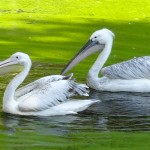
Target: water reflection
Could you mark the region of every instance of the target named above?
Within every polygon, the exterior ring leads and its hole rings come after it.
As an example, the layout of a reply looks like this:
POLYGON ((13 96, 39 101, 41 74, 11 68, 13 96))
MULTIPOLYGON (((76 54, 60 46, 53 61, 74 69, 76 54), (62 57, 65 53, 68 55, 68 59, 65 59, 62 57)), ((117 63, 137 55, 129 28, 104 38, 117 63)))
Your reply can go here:
MULTIPOLYGON (((90 98, 101 99, 102 101, 98 106, 97 104, 93 110, 92 110, 100 116, 102 116, 106 118, 107 120, 107 130, 111 130, 109 131, 116 130, 126 130, 131 131, 135 130, 139 131, 146 130, 150 131, 150 93, 137 93, 121 92, 117 93, 107 92, 99 92, 92 90, 90 96, 90 98)), ((90 110, 91 109, 87 110, 90 111, 90 110)))
POLYGON ((8 114, 2 113, 2 120, 3 124, 7 129, 8 134, 12 134, 19 130, 26 132, 38 132, 42 134, 63 135, 69 132, 92 131, 113 131, 113 130, 117 131, 121 130, 134 131, 132 130, 140 131, 144 130, 145 131, 150 129, 150 93, 127 93, 123 92, 118 93, 102 92, 97 92, 92 90, 89 98, 99 99, 103 102, 94 105, 87 110, 77 115, 60 116, 46 117, 26 117, 16 116, 8 114))
POLYGON ((20 130, 24 132, 30 132, 28 131, 34 132, 38 132, 42 134, 48 134, 59 135, 63 135, 63 134, 68 131, 64 128, 68 128, 65 125, 69 124, 76 120, 77 117, 75 116, 63 116, 45 117, 28 117, 16 116, 5 113, 3 113, 2 118, 3 125, 7 128, 7 132, 10 134, 12 134, 18 130, 20 130))
POLYGON ((94 90, 92 90, 90 94, 90 98, 97 99, 101 99, 102 101, 94 110, 97 112, 95 113, 101 114, 105 116, 130 116, 128 117, 135 116, 150 116, 150 93, 138 93, 120 92, 116 93, 110 92, 98 92, 94 90))

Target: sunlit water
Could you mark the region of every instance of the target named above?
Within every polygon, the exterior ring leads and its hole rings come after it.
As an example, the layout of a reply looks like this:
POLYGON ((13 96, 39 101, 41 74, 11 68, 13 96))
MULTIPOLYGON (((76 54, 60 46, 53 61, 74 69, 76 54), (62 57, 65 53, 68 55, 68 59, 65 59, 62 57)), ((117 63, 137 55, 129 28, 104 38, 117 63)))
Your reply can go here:
MULTIPOLYGON (((46 135, 63 135, 69 132, 92 131, 150 131, 150 93, 133 93, 121 92, 117 93, 105 92, 98 92, 94 90, 91 90, 90 95, 87 99, 97 99, 102 101, 94 105, 85 111, 76 115, 59 116, 47 117, 26 117, 16 116, 4 113, 1 112, 1 122, 0 131, 5 134, 13 134, 18 131, 29 132, 29 131, 38 133, 46 135)), ((48 73, 49 68, 44 67, 50 65, 46 63, 41 64, 35 63, 34 62, 33 69, 26 81, 27 82, 34 80, 41 76, 50 74, 52 73, 48 73)), ((6 85, 9 81, 12 76, 8 77, 0 77, 1 85, 1 99, 6 85)))

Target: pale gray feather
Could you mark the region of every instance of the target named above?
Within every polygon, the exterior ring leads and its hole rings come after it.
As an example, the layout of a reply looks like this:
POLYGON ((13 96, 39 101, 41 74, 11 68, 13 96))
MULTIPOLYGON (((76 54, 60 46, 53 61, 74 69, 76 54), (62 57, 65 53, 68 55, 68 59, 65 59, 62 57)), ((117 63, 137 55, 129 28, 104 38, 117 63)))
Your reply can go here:
POLYGON ((142 79, 140 78, 150 79, 150 56, 143 56, 145 57, 140 57, 136 58, 126 61, 116 64, 103 68, 101 72, 102 72, 102 75, 112 79, 124 79, 128 80, 135 79, 142 79))
POLYGON ((16 91, 15 96, 16 97, 18 102, 19 102, 18 107, 19 110, 23 112, 28 112, 39 111, 44 110, 62 103, 65 101, 69 100, 67 99, 69 98, 76 95, 83 95, 88 96, 88 92, 89 92, 86 85, 82 84, 79 84, 70 79, 73 76, 67 76, 53 75, 55 76, 50 76, 42 78, 33 82, 33 86, 30 84, 16 91))
POLYGON ((27 94, 28 94, 34 90, 43 86, 44 88, 44 85, 48 84, 46 83, 56 82, 54 81, 64 80, 71 79, 73 75, 74 74, 71 74, 67 76, 55 75, 47 76, 39 79, 20 88, 15 91, 15 96, 18 100, 18 98, 27 94))

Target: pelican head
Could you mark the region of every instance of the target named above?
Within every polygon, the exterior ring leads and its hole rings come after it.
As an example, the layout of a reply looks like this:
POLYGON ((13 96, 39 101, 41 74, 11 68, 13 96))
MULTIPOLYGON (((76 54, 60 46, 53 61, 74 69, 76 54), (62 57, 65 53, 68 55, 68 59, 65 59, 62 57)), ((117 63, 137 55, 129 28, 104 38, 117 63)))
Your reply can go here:
POLYGON ((107 43, 108 42, 114 38, 114 33, 109 30, 105 28, 104 29, 98 30, 96 31, 92 34, 87 42, 81 49, 73 58, 65 67, 62 71, 62 75, 64 74, 72 68, 81 61, 85 58, 94 53, 100 50, 103 50, 105 46, 107 43))
POLYGON ((12 55, 7 59, 4 61, 0 62, 0 75, 5 74, 11 72, 17 72, 22 70, 25 65, 30 64, 31 66, 31 61, 28 55, 24 53, 18 52, 12 55))

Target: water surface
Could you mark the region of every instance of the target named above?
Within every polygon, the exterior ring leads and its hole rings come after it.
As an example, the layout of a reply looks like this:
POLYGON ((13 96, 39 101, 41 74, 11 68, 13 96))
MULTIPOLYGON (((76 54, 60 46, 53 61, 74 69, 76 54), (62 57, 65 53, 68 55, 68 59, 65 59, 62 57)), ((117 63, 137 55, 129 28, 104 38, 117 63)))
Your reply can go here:
MULTIPOLYGON (((85 111, 80 113, 77 115, 58 116, 48 117, 26 117, 16 116, 9 114, 1 112, 1 131, 11 134, 15 133, 17 130, 37 132, 43 134, 62 135, 69 132, 90 131, 150 131, 150 93, 138 93, 120 92, 116 93, 110 92, 98 92, 94 90, 90 89, 90 96, 86 99, 97 99, 102 101, 99 103, 95 104, 85 111), (2 126, 7 127, 3 128, 2 126)), ((37 63, 33 63, 33 69, 23 84, 25 84, 45 75, 49 75, 49 71, 55 67, 48 64, 50 63, 41 63, 35 62, 37 63)), ((5 77, 3 76, 0 78, 1 82, 1 92, 0 96, 2 99, 3 92, 10 79, 15 75, 10 75, 5 77)), ((61 66, 57 65, 59 66, 55 66, 59 68, 61 66)))
MULTIPOLYGON (((14 0, 1 0, 0 20, 0 61, 5 59, 12 54, 18 51, 24 52, 30 55, 34 63, 30 74, 22 85, 29 83, 41 77, 54 74, 59 74, 64 66, 76 53, 84 44, 92 33, 96 30, 103 28, 107 28, 113 31, 115 35, 112 52, 108 60, 105 65, 110 65, 136 57, 141 56, 150 55, 149 46, 150 48, 150 21, 149 0, 133 2, 126 0, 125 2, 117 0, 101 1, 70 1, 66 0, 61 2, 56 0, 28 0, 24 1, 14 0)), ((85 111, 76 115, 45 117, 28 117, 16 116, 2 112, 2 97, 7 84, 15 74, 14 75, 0 76, 0 149, 27 150, 31 149, 72 150, 84 149, 88 150, 107 149, 116 150, 125 149, 129 150, 138 149, 145 150, 150 148, 150 138, 149 134, 150 128, 150 93, 133 93, 121 92, 117 93, 105 92, 98 92, 91 90, 90 96, 86 99, 97 99, 102 101, 94 105, 85 111)), ((70 71, 74 73, 74 76, 78 82, 85 83, 87 71, 98 55, 96 54, 87 59, 70 71)))

